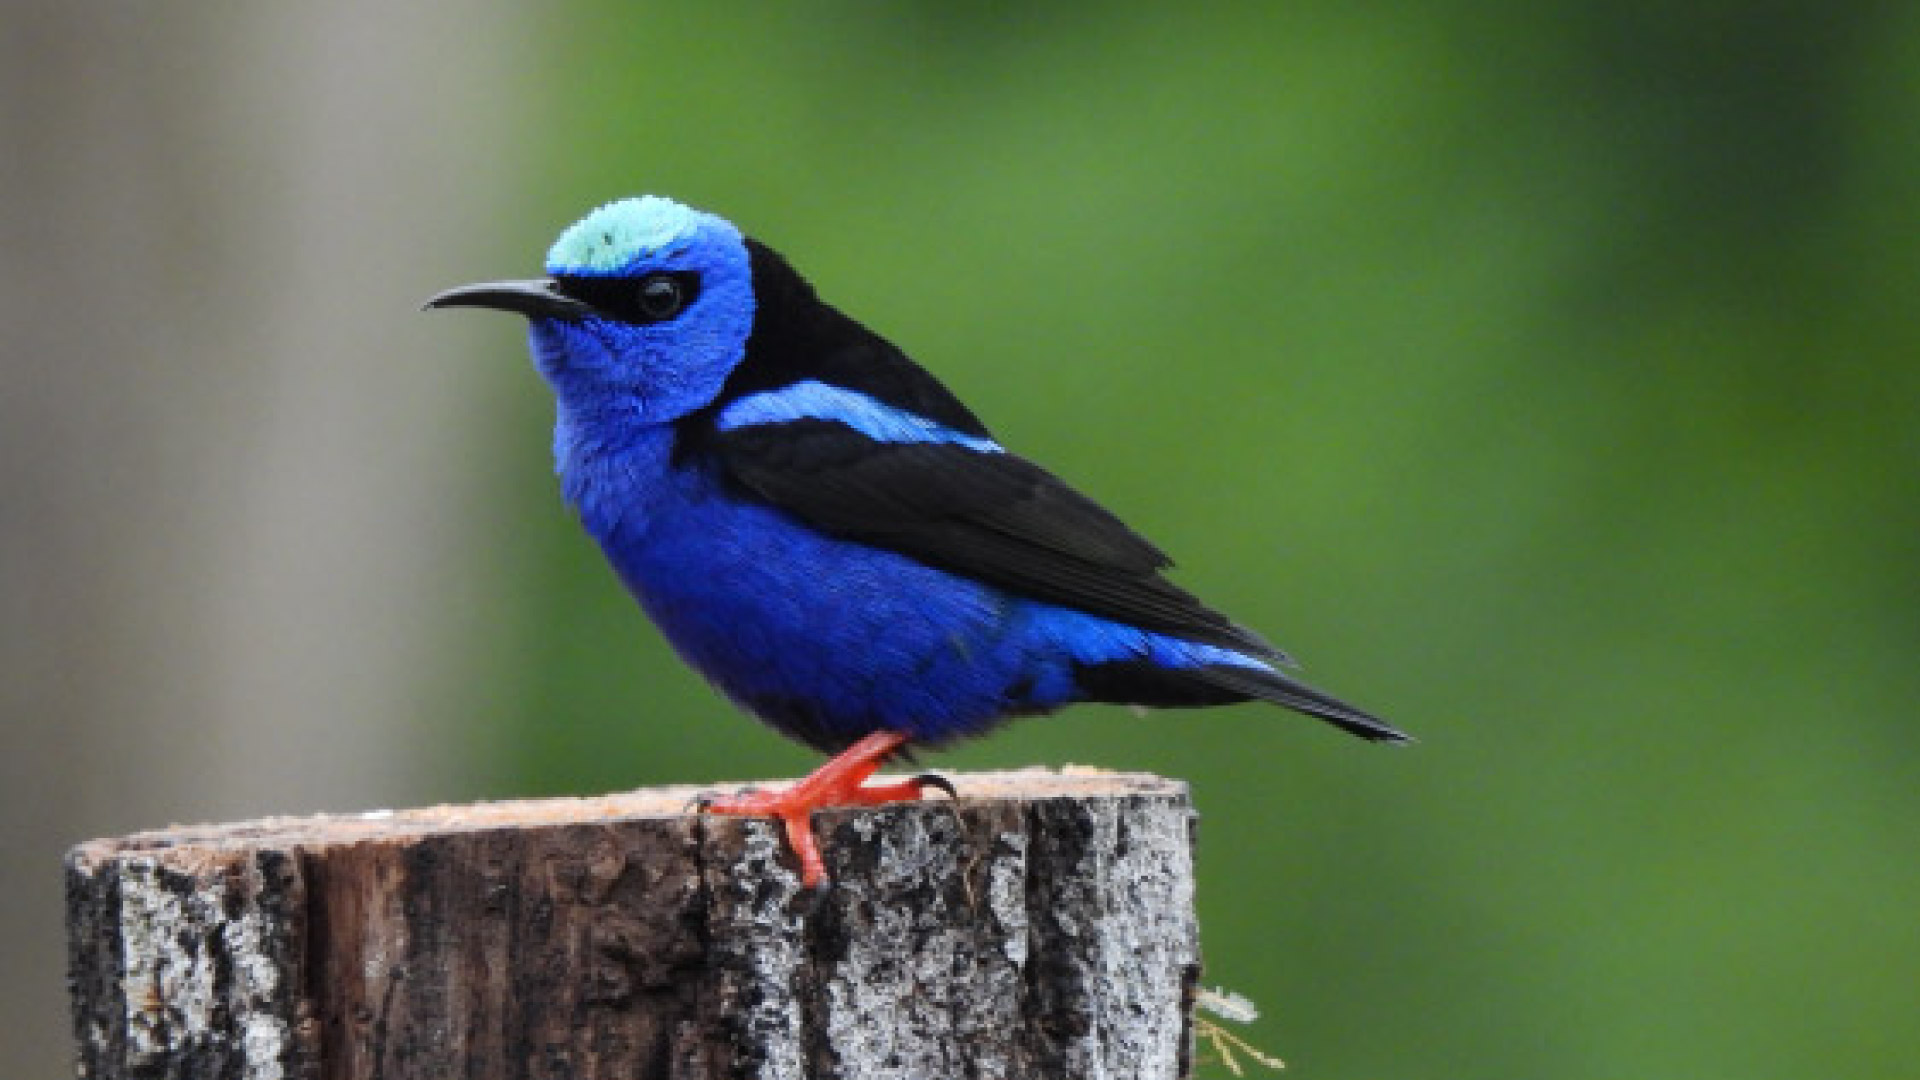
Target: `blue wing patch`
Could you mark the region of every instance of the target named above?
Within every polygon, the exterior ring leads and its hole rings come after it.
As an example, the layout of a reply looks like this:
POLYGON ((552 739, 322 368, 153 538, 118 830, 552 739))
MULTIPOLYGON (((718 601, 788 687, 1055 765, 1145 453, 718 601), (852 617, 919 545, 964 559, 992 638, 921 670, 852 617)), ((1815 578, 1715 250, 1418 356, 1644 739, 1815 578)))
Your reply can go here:
POLYGON ((979 453, 1003 453, 1003 448, 994 440, 961 432, 903 409, 887 405, 863 393, 815 380, 803 380, 775 390, 753 394, 727 405, 717 417, 716 426, 720 431, 731 431, 746 427, 810 420, 839 422, 880 443, 942 443, 960 446, 979 453))

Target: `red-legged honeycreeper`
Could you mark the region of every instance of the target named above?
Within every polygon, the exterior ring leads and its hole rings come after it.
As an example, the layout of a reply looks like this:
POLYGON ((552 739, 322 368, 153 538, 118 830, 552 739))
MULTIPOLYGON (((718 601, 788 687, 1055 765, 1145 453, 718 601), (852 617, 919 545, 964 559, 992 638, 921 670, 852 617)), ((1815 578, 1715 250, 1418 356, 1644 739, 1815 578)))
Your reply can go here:
POLYGON ((533 359, 558 401, 553 453, 564 494, 619 576, 683 658, 733 701, 786 735, 836 757, 792 789, 720 800, 708 810, 781 816, 809 887, 825 879, 808 820, 813 808, 914 798, 936 778, 862 788, 881 763, 910 745, 932 746, 986 731, 1005 719, 1089 701, 1149 706, 1206 706, 1260 699, 1321 719, 1369 740, 1405 741, 1393 726, 1286 675, 1286 655, 1160 576, 1170 560, 1110 513, 1037 465, 1005 449, 968 408, 899 349, 826 303, 782 257, 720 218, 655 196, 606 204, 562 233, 548 254, 545 278, 464 286, 433 296, 426 307, 486 307, 526 316, 533 359))

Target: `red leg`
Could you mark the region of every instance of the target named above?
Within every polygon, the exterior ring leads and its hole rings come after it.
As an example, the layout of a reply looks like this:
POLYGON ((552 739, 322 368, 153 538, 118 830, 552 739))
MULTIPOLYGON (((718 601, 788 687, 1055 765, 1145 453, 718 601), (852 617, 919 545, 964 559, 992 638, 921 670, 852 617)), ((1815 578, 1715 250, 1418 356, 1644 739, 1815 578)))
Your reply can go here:
POLYGON ((818 770, 783 791, 752 793, 715 800, 705 805, 706 811, 726 814, 779 817, 783 822, 788 839, 800 861, 804 887, 815 888, 825 881, 825 866, 811 829, 811 813, 816 809, 833 806, 870 805, 917 799, 924 788, 938 783, 919 779, 867 788, 861 786, 889 757, 909 741, 905 735, 886 731, 870 734, 821 766, 818 770))

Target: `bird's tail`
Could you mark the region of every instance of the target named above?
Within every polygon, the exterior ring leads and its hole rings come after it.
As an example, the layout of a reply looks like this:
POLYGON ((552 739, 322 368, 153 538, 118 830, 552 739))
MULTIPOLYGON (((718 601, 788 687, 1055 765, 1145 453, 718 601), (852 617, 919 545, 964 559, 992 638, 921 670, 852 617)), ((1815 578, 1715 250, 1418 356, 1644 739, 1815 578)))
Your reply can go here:
POLYGON ((1375 716, 1275 670, 1236 665, 1212 664, 1192 670, 1191 674, 1220 689, 1250 698, 1267 701, 1330 723, 1347 732, 1372 741, 1404 743, 1413 741, 1410 736, 1375 716))

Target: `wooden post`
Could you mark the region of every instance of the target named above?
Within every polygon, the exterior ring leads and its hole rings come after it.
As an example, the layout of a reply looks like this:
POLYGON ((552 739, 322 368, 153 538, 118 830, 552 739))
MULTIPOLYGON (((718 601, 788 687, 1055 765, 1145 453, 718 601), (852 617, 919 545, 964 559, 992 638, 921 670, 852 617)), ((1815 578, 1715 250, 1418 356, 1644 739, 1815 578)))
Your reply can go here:
POLYGON ((953 775, 960 800, 823 812, 815 819, 833 883, 821 896, 806 894, 772 821, 691 813, 699 788, 653 789, 602 798, 547 800, 179 828, 78 845, 66 860, 72 983, 81 1077, 278 1080, 657 1078, 1178 1078, 1188 1073, 1198 961, 1191 851, 1193 816, 1184 785, 1144 774, 1030 771, 953 775))

